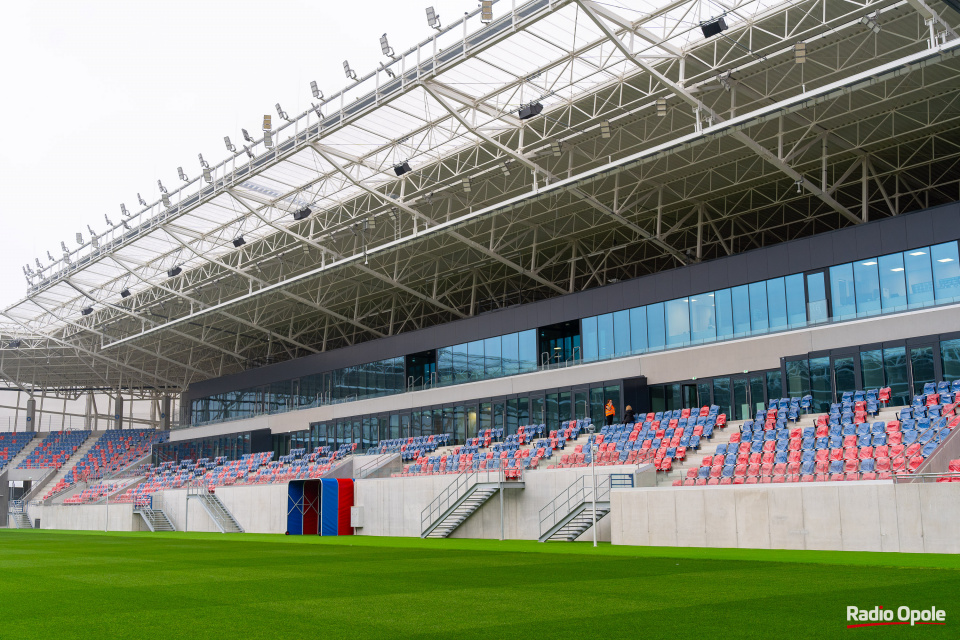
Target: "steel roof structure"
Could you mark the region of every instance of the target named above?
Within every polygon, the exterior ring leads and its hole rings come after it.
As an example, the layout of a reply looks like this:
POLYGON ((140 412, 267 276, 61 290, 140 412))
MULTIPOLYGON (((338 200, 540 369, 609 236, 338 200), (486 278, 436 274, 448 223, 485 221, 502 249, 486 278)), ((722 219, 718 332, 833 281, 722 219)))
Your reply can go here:
POLYGON ((958 14, 941 2, 922 0, 615 0, 534 0, 523 4, 495 3, 493 21, 482 22, 479 10, 448 26, 296 117, 278 114, 280 123, 172 191, 29 275, 28 294, 0 314, 0 377, 25 389, 117 388, 182 390, 191 382, 696 262, 960 199, 960 72, 958 14), (729 29, 706 39, 700 27, 722 17, 729 29), (541 113, 521 119, 522 107, 542 105, 541 113))

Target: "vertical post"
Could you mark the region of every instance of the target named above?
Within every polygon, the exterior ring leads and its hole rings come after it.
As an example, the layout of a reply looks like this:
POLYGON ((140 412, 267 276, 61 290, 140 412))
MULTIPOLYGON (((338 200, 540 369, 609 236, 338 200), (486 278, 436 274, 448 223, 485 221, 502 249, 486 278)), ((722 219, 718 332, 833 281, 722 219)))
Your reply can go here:
POLYGON ((598 452, 598 448, 595 439, 591 446, 591 461, 592 483, 592 497, 593 507, 592 512, 593 528, 593 546, 597 548, 597 541, 596 492, 596 484, 595 465, 596 455, 598 452))
POLYGON ((185 511, 184 532, 188 532, 189 514, 189 489, 187 489, 187 493, 185 497, 185 511))
POLYGON ((504 541, 504 518, 503 481, 505 472, 501 465, 499 480, 500 522, 500 541, 504 541))

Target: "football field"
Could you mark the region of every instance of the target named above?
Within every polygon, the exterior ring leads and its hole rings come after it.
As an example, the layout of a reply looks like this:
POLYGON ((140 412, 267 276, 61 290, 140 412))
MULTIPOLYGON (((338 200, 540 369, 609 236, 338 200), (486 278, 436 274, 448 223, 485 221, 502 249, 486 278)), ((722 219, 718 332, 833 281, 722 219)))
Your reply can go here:
POLYGON ((668 638, 957 638, 960 631, 960 558, 952 556, 845 552, 767 551, 620 547, 579 544, 349 537, 331 538, 252 535, 116 533, 0 530, 0 599, 4 613, 0 637, 17 639, 116 638, 271 638, 668 638), (946 625, 864 627, 847 630, 846 606, 931 608, 946 610, 946 625))

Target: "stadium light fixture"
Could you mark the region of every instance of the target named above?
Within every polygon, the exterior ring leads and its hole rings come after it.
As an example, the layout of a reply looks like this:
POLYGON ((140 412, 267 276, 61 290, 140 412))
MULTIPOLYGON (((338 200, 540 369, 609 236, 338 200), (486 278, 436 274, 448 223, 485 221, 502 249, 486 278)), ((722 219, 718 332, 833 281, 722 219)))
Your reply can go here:
POLYGON ((412 170, 407 161, 405 161, 394 166, 395 175, 399 177, 401 176, 412 171, 412 170))
POLYGON ((91 307, 86 307, 81 310, 82 315, 85 316, 91 315, 93 312, 93 308, 91 307))
POLYGON ((38 258, 35 258, 35 263, 39 272, 43 270, 43 268, 42 264, 38 258))
POLYGON ((426 7, 426 14, 427 18, 428 26, 439 31, 441 29, 440 16, 436 12, 433 6, 426 7))
POLYGON ((83 245, 84 243, 83 237, 81 232, 77 232, 75 236, 76 241, 78 245, 83 245))
POLYGON ((551 143, 551 147, 552 153, 554 157, 560 157, 562 154, 562 146, 560 141, 554 141, 551 143))
POLYGON ((127 222, 126 220, 121 219, 121 223, 125 230, 131 230, 131 228, 127 222))
POLYGON ((541 113, 543 109, 543 105, 537 101, 524 106, 519 110, 518 115, 519 119, 524 120, 529 119, 541 113))
POLYGON ((208 163, 203 159, 202 153, 198 153, 198 158, 201 165, 202 173, 204 179, 208 184, 213 182, 211 171, 208 163))
POLYGON ((300 221, 305 219, 310 216, 312 212, 311 208, 308 206, 297 210, 293 213, 293 217, 294 221, 300 221))
POLYGON ((248 132, 246 129, 241 129, 244 140, 252 144, 256 142, 248 132))
POLYGON ((387 35, 388 34, 384 33, 379 40, 381 48, 383 55, 392 58, 396 58, 393 48, 389 46, 387 35))
POLYGON ((174 267, 168 270, 167 273, 168 277, 172 278, 182 273, 182 267, 180 266, 174 266, 174 267))
POLYGON ((262 126, 264 146, 271 149, 274 145, 272 135, 272 118, 268 113, 263 116, 262 126))
POLYGON ((229 136, 224 136, 224 142, 226 147, 229 152, 236 152, 236 147, 232 144, 230 139, 229 136))
POLYGON ((293 122, 289 117, 286 112, 282 109, 280 104, 276 103, 275 107, 277 111, 279 116, 283 119, 289 122, 293 122))
POLYGON ((493 0, 482 0, 480 4, 481 6, 481 22, 485 24, 489 24, 493 19, 493 0))
POLYGON ((728 28, 723 17, 721 17, 715 20, 701 23, 700 25, 704 38, 709 38, 720 34, 728 28))
POLYGON ((471 178, 468 177, 464 177, 461 182, 462 188, 465 193, 472 193, 472 185, 471 178))
POLYGON ((500 165, 500 168, 504 176, 510 176, 511 174, 510 170, 506 162, 502 162, 500 165))
POLYGON ((132 215, 126 208, 124 203, 121 203, 120 208, 121 206, 121 212, 124 217, 129 217, 132 215))
POLYGON ((189 178, 185 173, 182 168, 183 167, 178 167, 177 169, 179 178, 183 181, 185 182, 189 182, 189 178))
POLYGON ((106 223, 109 227, 113 227, 114 225, 105 212, 105 219, 106 223))
POLYGON ((611 129, 609 121, 605 120, 599 122, 600 128, 600 132, 601 138, 606 139, 611 138, 611 129))
POLYGON ((861 23, 871 30, 876 34, 880 33, 881 29, 879 25, 876 20, 875 16, 863 16, 860 20, 861 23))
POLYGON ((318 85, 316 81, 310 81, 311 92, 314 98, 319 100, 323 100, 323 93, 319 89, 318 85))
POLYGON ((794 48, 795 64, 804 64, 806 61, 806 42, 797 42, 794 48))
POLYGON ((90 233, 91 238, 95 238, 97 236, 96 235, 91 226, 88 223, 87 227, 89 235, 90 233))
POLYGON ((121 290, 120 294, 121 298, 127 298, 131 296, 131 291, 130 293, 129 289, 125 288, 125 289, 121 290))
POLYGON ((244 146, 244 149, 249 158, 252 159, 254 158, 254 155, 252 151, 246 146, 244 146))
POLYGON ((246 244, 246 242, 242 235, 240 235, 233 239, 232 243, 235 248, 238 248, 246 244))
POLYGON ((356 81, 357 77, 356 73, 351 69, 348 61, 344 59, 343 65, 345 76, 349 79, 356 81))
POLYGON ((658 98, 656 102, 656 113, 658 117, 666 117, 667 113, 667 100, 664 98, 658 98))
POLYGON ((164 193, 161 193, 161 199, 163 203, 164 206, 168 208, 172 206, 172 204, 168 194, 166 192, 162 192, 164 193))
POLYGON ((55 262, 55 258, 52 255, 48 249, 47 252, 47 257, 50 262, 55 262))
POLYGON ((161 193, 167 193, 167 189, 162 184, 162 182, 159 178, 157 181, 158 187, 161 193))
MULTIPOLYGON (((268 114, 264 114, 262 122, 262 131, 268 131, 272 130, 272 116, 268 114)), ((279 103, 277 106, 279 107, 279 103)))

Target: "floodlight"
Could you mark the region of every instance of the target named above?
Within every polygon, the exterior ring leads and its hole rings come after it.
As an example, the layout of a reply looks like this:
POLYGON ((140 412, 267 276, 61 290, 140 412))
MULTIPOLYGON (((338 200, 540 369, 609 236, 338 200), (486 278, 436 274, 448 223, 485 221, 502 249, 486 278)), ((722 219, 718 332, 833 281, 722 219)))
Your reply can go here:
POLYGON ((212 183, 213 181, 210 168, 207 166, 202 166, 202 173, 204 180, 208 183, 212 183))
POLYGON ((167 273, 168 277, 172 278, 178 275, 182 272, 182 267, 178 266, 174 266, 174 267, 168 270, 167 273))
POLYGON ((160 193, 167 193, 167 189, 163 186, 161 181, 159 178, 157 182, 160 191, 162 192, 160 193))
POLYGON ((426 8, 426 11, 428 26, 437 30, 441 30, 440 17, 435 11, 433 6, 431 6, 426 8))
POLYGON ((201 167, 209 167, 209 165, 204 159, 202 155, 202 153, 198 153, 198 157, 201 167))
POLYGON ((463 191, 466 193, 470 193, 472 190, 472 183, 470 177, 464 177, 461 182, 463 191))
POLYGON ((859 21, 876 34, 880 33, 881 29, 875 18, 872 16, 863 16, 859 21))
POLYGON ((98 249, 99 247, 99 243, 98 239, 96 235, 91 235, 91 244, 94 249, 98 249))
POLYGON ((492 22, 493 18, 493 0, 482 0, 480 4, 481 6, 481 23, 488 23, 492 22))
POLYGON ((87 308, 83 308, 81 312, 83 316, 86 316, 92 314, 94 308, 90 307, 85 307, 87 308))
POLYGON ((609 121, 604 120, 599 123, 600 129, 601 138, 606 139, 611 138, 611 129, 609 121))
POLYGON ((387 35, 385 32, 379 39, 382 53, 386 56, 393 58, 395 57, 393 48, 389 46, 387 35))
POLYGON ((177 168, 179 178, 183 181, 188 182, 189 182, 189 178, 188 177, 184 172, 181 166, 177 168))
POLYGON ((804 64, 806 61, 806 42, 797 42, 794 47, 795 61, 796 64, 804 64))
POLYGON ((318 118, 318 119, 323 120, 324 117, 320 107, 321 106, 314 103, 311 103, 311 105, 318 118))
POLYGON ((42 271, 43 267, 42 264, 39 259, 35 258, 35 264, 36 264, 39 271, 42 271))
MULTIPOLYGON (((56 260, 49 251, 45 252, 47 253, 47 257, 50 262, 55 262, 56 260)), ((64 248, 65 250, 65 245, 64 248)))
POLYGON ((323 93, 319 89, 316 81, 310 81, 311 92, 313 97, 319 100, 323 100, 323 93))
POLYGON ((285 111, 283 111, 279 103, 276 103, 275 107, 280 117, 289 122, 293 121, 290 119, 285 111))
POLYGON ((658 117, 666 117, 667 113, 667 102, 666 98, 658 98, 656 102, 656 112, 658 117))
POLYGON ((244 146, 244 149, 249 158, 252 159, 254 158, 254 154, 253 153, 248 147, 244 146))
MULTIPOLYGON (((272 128, 272 116, 268 114, 263 115, 262 128, 263 131, 270 131, 272 128)), ((279 111, 279 103, 277 106, 279 111)))
POLYGON ((121 203, 121 212, 124 217, 129 217, 132 215, 127 209, 124 203, 121 203))
POLYGON ((554 157, 560 157, 562 154, 562 146, 560 141, 553 141, 551 144, 552 153, 554 157))
POLYGON ((139 193, 137 193, 137 197, 140 204, 140 205, 145 207, 148 206, 146 201, 143 199, 139 193))
POLYGON ((162 192, 164 193, 161 193, 161 199, 165 207, 171 207, 171 201, 168 194, 166 192, 162 192))
POLYGON ((723 17, 721 17, 716 20, 700 24, 704 38, 709 38, 713 36, 718 35, 723 31, 727 30, 727 26, 723 17))
POLYGON ((250 135, 247 131, 246 129, 241 129, 244 140, 251 143, 255 143, 255 141, 250 135))
POLYGON ((61 241, 61 247, 63 252, 65 253, 69 253, 69 252, 66 245, 64 241, 61 241))
POLYGON ((348 60, 343 60, 343 66, 345 74, 348 79, 357 80, 356 73, 351 69, 348 60))
POLYGON ((500 164, 500 168, 502 172, 505 176, 509 176, 512 174, 511 173, 508 166, 506 162, 504 162, 500 164))
POLYGON ((112 227, 114 226, 112 222, 109 218, 107 214, 105 212, 105 219, 106 223, 108 226, 112 227))
POLYGON ((121 298, 126 298, 131 296, 131 292, 128 289, 124 288, 120 293, 121 298))
POLYGON ((264 130, 263 132, 264 136, 263 141, 266 148, 273 148, 274 144, 272 136, 272 132, 269 130, 264 130))
POLYGON ((121 223, 125 230, 131 230, 131 228, 127 222, 126 221, 126 220, 121 219, 121 223))
POLYGON ((77 231, 76 236, 76 242, 80 245, 84 244, 83 238, 81 233, 77 231))
POLYGON ((230 139, 228 135, 224 137, 224 142, 226 147, 228 151, 232 152, 236 152, 236 147, 232 144, 230 139))
POLYGON ((293 219, 296 221, 300 221, 305 219, 310 216, 312 212, 311 208, 309 206, 301 208, 293 213, 293 219))
POLYGON ((541 113, 543 109, 543 105, 539 102, 535 102, 522 107, 518 113, 518 117, 522 120, 529 119, 541 113))
POLYGON ((403 175, 411 171, 412 171, 407 161, 398 164, 394 166, 395 173, 398 177, 403 175))
POLYGON ((235 248, 238 248, 246 244, 245 240, 242 236, 237 236, 232 242, 232 243, 235 248))

